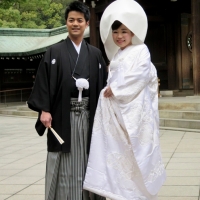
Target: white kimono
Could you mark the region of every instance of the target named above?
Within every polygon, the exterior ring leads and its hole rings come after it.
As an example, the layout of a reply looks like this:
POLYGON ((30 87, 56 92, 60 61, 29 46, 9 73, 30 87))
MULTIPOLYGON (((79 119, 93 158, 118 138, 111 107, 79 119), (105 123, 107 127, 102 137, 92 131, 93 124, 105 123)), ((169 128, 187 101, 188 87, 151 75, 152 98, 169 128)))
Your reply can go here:
POLYGON ((164 182, 166 178, 164 165, 162 159, 159 142, 159 117, 158 112, 157 73, 153 64, 151 63, 149 50, 145 44, 139 45, 132 45, 123 50, 119 50, 110 64, 109 71, 108 83, 114 95, 110 98, 105 98, 103 94, 106 89, 102 89, 99 99, 93 127, 91 146, 87 169, 83 189, 85 189, 114 200, 153 200, 157 199, 157 193, 164 182))

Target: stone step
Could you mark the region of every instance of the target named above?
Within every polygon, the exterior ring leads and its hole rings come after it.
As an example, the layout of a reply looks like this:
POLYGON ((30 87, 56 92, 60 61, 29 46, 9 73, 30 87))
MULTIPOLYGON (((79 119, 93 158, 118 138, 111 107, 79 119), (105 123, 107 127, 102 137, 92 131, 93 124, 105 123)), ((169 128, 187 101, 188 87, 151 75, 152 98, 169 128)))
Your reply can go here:
POLYGON ((200 111, 187 111, 171 110, 159 110, 159 117, 162 118, 178 119, 185 119, 196 120, 200 120, 200 111))
POLYGON ((26 106, 26 102, 12 102, 8 103, 0 103, 0 109, 5 108, 13 107, 20 106, 26 106))
MULTIPOLYGON (((192 98, 191 103, 189 98, 184 99, 174 98, 169 100, 166 98, 161 99, 163 98, 159 99, 159 107, 160 127, 161 129, 165 129, 184 130, 192 130, 198 132, 198 129, 200 133, 200 101, 196 99, 197 100, 193 99, 192 98)), ((10 105, 0 106, 0 114, 3 115, 12 115, 17 116, 32 117, 36 118, 38 114, 35 112, 29 109, 27 104, 25 103, 23 104, 12 104, 10 105)))
POLYGON ((172 127, 176 128, 191 129, 200 129, 200 120, 196 120, 182 119, 176 119, 164 118, 160 118, 160 127, 172 127))
POLYGON ((161 110, 169 110, 184 111, 200 111, 200 103, 196 102, 190 102, 192 103, 186 102, 160 102, 158 107, 160 111, 161 110))
POLYGON ((160 130, 169 130, 180 131, 189 132, 193 132, 200 133, 200 129, 189 129, 183 128, 169 127, 160 126, 160 128, 159 126, 160 130))
POLYGON ((194 90, 192 89, 188 90, 184 89, 186 90, 175 90, 174 89, 173 94, 174 97, 178 97, 193 96, 194 94, 194 90))
POLYGON ((1 115, 9 115, 20 116, 33 117, 37 117, 38 115, 38 113, 33 111, 29 109, 29 111, 22 111, 24 110, 20 111, 16 110, 17 109, 1 109, 0 112, 1 115))
POLYGON ((28 105, 23 105, 25 106, 18 106, 16 109, 19 111, 30 111, 32 110, 28 108, 28 105))
POLYGON ((194 93, 193 89, 188 89, 190 90, 162 90, 160 91, 160 95, 163 97, 180 97, 193 96, 194 94, 194 93))

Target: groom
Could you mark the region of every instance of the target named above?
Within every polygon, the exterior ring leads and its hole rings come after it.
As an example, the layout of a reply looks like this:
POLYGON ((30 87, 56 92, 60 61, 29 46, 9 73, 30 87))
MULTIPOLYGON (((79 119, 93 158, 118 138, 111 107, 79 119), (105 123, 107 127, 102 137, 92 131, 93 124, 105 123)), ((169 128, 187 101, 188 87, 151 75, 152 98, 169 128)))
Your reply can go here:
MULTIPOLYGON (((60 144, 52 133, 48 128, 47 139, 47 148, 48 152, 46 166, 45 189, 45 200, 89 200, 90 193, 82 188, 90 145, 92 127, 96 108, 100 91, 104 88, 107 78, 107 74, 106 65, 104 61, 100 50, 88 44, 83 38, 85 29, 89 26, 90 13, 88 7, 83 3, 79 1, 73 1, 66 9, 65 14, 66 24, 69 36, 63 41, 50 47, 46 52, 39 66, 33 90, 28 101, 29 108, 38 112, 38 119, 35 126, 37 131, 41 137, 44 133, 46 128, 52 127, 64 141, 64 144, 60 144), (89 89, 84 89, 82 93, 82 101, 78 102, 78 91, 74 78, 77 79, 83 78, 89 80, 89 89)), ((100 199, 104 200, 105 198, 91 194, 96 199, 100 199)))

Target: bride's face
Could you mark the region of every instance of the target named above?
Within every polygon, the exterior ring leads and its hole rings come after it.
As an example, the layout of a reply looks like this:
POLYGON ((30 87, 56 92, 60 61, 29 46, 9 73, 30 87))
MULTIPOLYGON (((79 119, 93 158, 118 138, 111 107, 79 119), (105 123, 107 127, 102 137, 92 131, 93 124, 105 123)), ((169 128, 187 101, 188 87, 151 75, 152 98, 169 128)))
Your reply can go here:
POLYGON ((114 43, 118 46, 123 50, 124 49, 128 46, 132 44, 132 38, 134 35, 126 26, 122 24, 118 29, 114 30, 113 29, 112 35, 114 43))

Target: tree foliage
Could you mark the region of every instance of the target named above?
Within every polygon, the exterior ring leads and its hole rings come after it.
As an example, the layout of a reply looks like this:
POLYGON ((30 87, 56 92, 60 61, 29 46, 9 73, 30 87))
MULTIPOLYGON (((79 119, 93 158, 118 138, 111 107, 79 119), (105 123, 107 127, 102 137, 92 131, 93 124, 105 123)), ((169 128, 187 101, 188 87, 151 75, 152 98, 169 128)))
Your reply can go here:
POLYGON ((0 0, 0 27, 13 28, 33 28, 38 29, 36 28, 48 29, 55 28, 60 26, 65 25, 64 13, 67 5, 74 0, 18 0, 0 0))
POLYGON ((14 5, 15 4, 19 4, 20 2, 24 2, 27 0, 0 0, 0 8, 4 9, 8 9, 14 5))
POLYGON ((0 9, 0 27, 7 27, 10 28, 8 27, 16 28, 20 26, 18 26, 21 22, 21 16, 19 10, 13 9, 14 8, 11 8, 7 9, 0 9))

